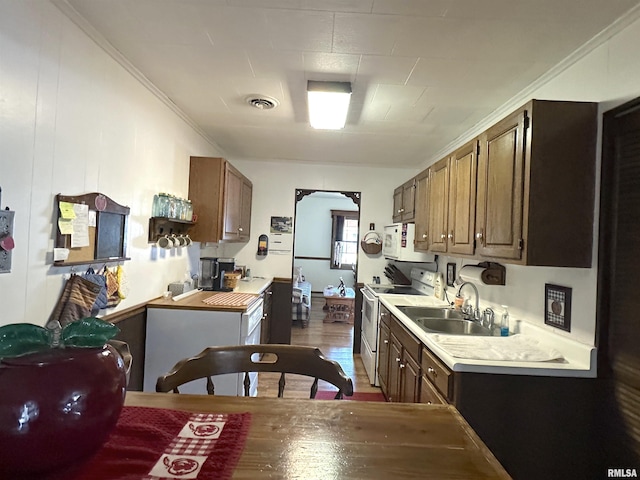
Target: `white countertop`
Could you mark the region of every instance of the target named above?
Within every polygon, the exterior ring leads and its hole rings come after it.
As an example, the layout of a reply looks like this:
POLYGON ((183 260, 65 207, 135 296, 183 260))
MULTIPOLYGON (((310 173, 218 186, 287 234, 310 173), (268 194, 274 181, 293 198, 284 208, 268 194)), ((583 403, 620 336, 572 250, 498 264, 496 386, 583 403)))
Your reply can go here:
POLYGON ((439 334, 428 333, 402 313, 396 306, 405 305, 428 306, 439 306, 448 307, 446 303, 430 296, 379 295, 380 301, 397 318, 453 371, 464 372, 543 376, 570 377, 596 377, 596 348, 558 335, 551 335, 543 330, 523 321, 519 323, 520 329, 520 334, 537 341, 541 346, 558 350, 565 360, 540 362, 525 361, 485 360, 458 358, 450 354, 434 341, 434 336, 439 334))
POLYGON ((237 287, 232 291, 242 293, 249 293, 260 294, 264 292, 269 286, 273 282, 273 277, 253 277, 249 280, 240 279, 237 283, 237 287))

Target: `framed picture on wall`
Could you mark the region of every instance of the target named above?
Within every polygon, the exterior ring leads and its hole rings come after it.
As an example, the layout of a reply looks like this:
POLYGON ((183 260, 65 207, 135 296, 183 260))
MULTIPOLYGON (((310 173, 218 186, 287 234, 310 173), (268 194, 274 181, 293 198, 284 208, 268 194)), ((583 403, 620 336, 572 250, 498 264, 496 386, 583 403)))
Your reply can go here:
POLYGON ((571 326, 571 304, 572 288, 550 284, 545 284, 545 323, 554 327, 570 332, 571 326))

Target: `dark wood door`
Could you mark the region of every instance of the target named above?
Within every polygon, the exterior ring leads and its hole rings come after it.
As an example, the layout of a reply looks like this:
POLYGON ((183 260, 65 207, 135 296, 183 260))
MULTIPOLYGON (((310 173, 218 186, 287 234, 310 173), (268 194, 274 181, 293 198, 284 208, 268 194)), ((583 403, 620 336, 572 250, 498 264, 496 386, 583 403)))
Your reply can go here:
POLYGON ((448 252, 453 253, 473 255, 474 251, 475 226, 476 189, 477 153, 478 141, 474 140, 457 150, 451 157, 449 166, 450 170, 449 204, 448 215, 448 252))
POLYGON ((248 242, 250 238, 250 234, 252 203, 252 183, 246 178, 242 176, 241 193, 240 222, 238 227, 239 239, 243 241, 248 242))
POLYGON ((406 351, 403 351, 402 358, 400 376, 401 374, 401 390, 400 401, 407 403, 416 403, 419 401, 420 381, 420 366, 417 361, 412 358, 406 351))
POLYGON ((400 394, 401 390, 400 379, 400 365, 402 358, 402 345, 392 332, 390 335, 389 352, 389 371, 388 394, 388 401, 395 402, 401 401, 400 394))
POLYGON ((516 259, 521 259, 523 217, 525 125, 526 111, 520 109, 482 134, 478 159, 476 236, 476 253, 483 256, 516 259))
POLYGON ((426 170, 416 177, 415 202, 415 242, 414 246, 416 250, 428 250, 429 213, 428 212, 429 178, 429 174, 428 170, 426 170))
POLYGON ((640 98, 604 114, 601 196, 601 214, 599 244, 597 337, 599 374, 605 387, 602 411, 607 412, 603 427, 606 431, 602 440, 606 453, 606 465, 640 466, 640 359, 640 297, 637 293, 640 262, 640 98))
POLYGON ((446 252, 447 248, 448 195, 449 189, 449 159, 447 158, 439 161, 430 167, 429 182, 429 250, 433 252, 446 252))
POLYGON ((381 389, 387 398, 389 397, 389 375, 390 353, 389 347, 390 345, 390 329, 387 323, 380 322, 380 334, 378 354, 378 372, 381 389))
POLYGON ((393 199, 393 223, 402 222, 403 204, 403 186, 399 186, 394 190, 393 199))
POLYGON ((242 188, 242 175, 227 162, 225 166, 224 210, 223 235, 223 240, 238 240, 241 226, 242 188))
POLYGON ((413 221, 415 217, 415 180, 413 179, 403 185, 402 194, 403 197, 402 202, 402 222, 408 222, 413 221))

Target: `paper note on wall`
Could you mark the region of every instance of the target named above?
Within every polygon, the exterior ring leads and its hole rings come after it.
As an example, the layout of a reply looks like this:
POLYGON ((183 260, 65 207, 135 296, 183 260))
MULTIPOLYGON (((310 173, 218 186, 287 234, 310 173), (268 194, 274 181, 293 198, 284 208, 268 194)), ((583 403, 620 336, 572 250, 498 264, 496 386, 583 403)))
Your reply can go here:
POLYGON ((73 204, 73 209, 76 217, 73 220, 73 232, 71 235, 71 248, 82 247, 90 245, 88 229, 89 224, 88 205, 84 204, 73 204))
POLYGON ((74 208, 74 204, 69 202, 59 202, 60 217, 63 219, 74 219, 76 215, 75 212, 74 208))
POLYGON ((293 235, 289 233, 270 233, 270 251, 274 253, 279 252, 290 252, 292 249, 293 239, 293 235))

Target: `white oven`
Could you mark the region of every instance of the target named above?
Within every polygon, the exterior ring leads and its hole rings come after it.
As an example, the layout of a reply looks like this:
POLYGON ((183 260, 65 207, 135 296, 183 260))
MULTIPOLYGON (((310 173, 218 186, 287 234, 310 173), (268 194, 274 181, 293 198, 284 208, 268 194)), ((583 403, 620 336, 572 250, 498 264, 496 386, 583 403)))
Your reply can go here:
POLYGON ((362 311, 361 355, 365 369, 372 385, 379 385, 377 371, 378 328, 379 316, 379 301, 377 296, 371 289, 366 286, 360 290, 363 296, 362 311))
MULTIPOLYGON (((403 295, 409 297, 415 295, 433 295, 433 286, 435 279, 435 274, 430 271, 412 267, 411 274, 412 282, 411 286, 403 285, 391 285, 367 284, 361 290, 363 298, 362 307, 361 357, 371 385, 379 386, 378 371, 379 325, 379 295, 403 295)), ((433 267, 438 268, 434 263, 433 267)))

